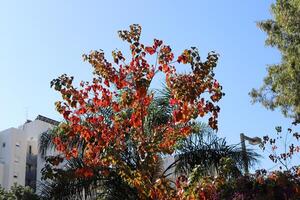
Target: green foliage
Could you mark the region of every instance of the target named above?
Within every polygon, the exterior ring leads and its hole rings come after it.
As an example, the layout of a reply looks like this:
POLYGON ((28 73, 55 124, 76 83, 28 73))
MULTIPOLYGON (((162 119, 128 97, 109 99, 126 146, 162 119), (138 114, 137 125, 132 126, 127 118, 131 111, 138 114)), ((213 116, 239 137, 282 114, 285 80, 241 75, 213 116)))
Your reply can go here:
MULTIPOLYGON (((200 170, 202 175, 216 175, 224 172, 222 170, 224 166, 228 166, 228 161, 232 159, 234 166, 231 166, 231 172, 230 176, 235 176, 241 173, 243 168, 243 164, 242 149, 236 145, 228 145, 225 138, 219 138, 207 125, 199 123, 195 123, 193 126, 193 133, 189 136, 187 138, 183 138, 177 145, 176 167, 175 170, 178 174, 188 174, 197 166, 198 170, 200 170)), ((250 149, 247 149, 248 165, 252 166, 258 162, 259 154, 250 149)))
POLYGON ((93 172, 98 175, 88 178, 78 177, 76 174, 76 170, 82 167, 83 163, 81 159, 68 161, 64 168, 65 169, 56 170, 53 168, 46 173, 50 173, 52 169, 52 176, 50 176, 42 183, 41 187, 41 191, 43 199, 47 200, 58 199, 71 199, 69 200, 78 199, 92 199, 111 200, 132 199, 132 200, 137 198, 137 194, 134 188, 131 187, 122 180, 119 175, 112 171, 109 175, 105 176, 102 174, 103 170, 98 168, 93 168, 93 172))
MULTIPOLYGON (((89 167, 95 175, 90 177, 78 176, 77 169, 82 169, 87 167, 83 161, 83 157, 80 155, 79 157, 68 160, 64 157, 58 156, 44 156, 46 163, 42 171, 42 175, 43 181, 40 186, 40 192, 42 195, 43 199, 97 199, 105 200, 120 199, 136 199, 137 195, 136 191, 121 179, 121 177, 116 173, 117 169, 115 168, 89 167), (57 166, 58 162, 61 164, 57 166)), ((52 149, 53 144, 42 141, 47 138, 52 138, 55 133, 56 129, 55 130, 44 133, 40 139, 40 152, 44 152, 48 149, 52 149)), ((130 160, 132 158, 125 158, 126 156, 130 157, 127 151, 124 151, 124 159, 128 159, 128 165, 131 165, 130 160)))
POLYGON ((293 118, 297 124, 300 122, 300 0, 276 0, 276 3, 271 5, 271 10, 273 15, 273 19, 271 19, 259 22, 258 25, 263 31, 267 33, 266 45, 277 48, 280 52, 282 56, 281 63, 271 65, 267 67, 268 73, 264 80, 263 85, 258 89, 253 89, 250 93, 254 102, 259 102, 268 109, 280 108, 285 116, 293 118))
POLYGON ((4 189, 0 187, 0 200, 38 200, 39 198, 33 191, 31 188, 18 185, 14 184, 9 191, 5 191, 4 189))

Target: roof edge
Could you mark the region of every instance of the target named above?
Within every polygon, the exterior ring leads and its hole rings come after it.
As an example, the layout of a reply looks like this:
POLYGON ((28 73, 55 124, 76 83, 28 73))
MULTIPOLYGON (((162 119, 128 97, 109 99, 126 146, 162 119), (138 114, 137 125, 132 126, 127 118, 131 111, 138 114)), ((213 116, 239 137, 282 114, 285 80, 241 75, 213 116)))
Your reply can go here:
POLYGON ((60 123, 59 122, 50 118, 40 115, 38 115, 35 120, 39 120, 56 126, 60 123))

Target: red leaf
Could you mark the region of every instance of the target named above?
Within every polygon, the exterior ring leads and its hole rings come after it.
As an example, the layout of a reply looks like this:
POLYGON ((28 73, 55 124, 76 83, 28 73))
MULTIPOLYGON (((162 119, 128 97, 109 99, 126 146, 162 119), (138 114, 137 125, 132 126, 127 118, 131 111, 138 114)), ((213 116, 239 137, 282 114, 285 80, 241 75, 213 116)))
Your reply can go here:
POLYGON ((105 79, 104 84, 109 87, 110 87, 110 85, 108 79, 105 79))
POLYGON ((162 67, 162 71, 165 72, 169 72, 170 70, 169 66, 166 64, 165 63, 162 67))
POLYGON ((169 103, 170 103, 171 106, 175 106, 173 105, 177 104, 177 100, 175 99, 170 99, 169 103))
POLYGON ((145 51, 151 55, 155 53, 155 49, 152 47, 145 47, 145 51))

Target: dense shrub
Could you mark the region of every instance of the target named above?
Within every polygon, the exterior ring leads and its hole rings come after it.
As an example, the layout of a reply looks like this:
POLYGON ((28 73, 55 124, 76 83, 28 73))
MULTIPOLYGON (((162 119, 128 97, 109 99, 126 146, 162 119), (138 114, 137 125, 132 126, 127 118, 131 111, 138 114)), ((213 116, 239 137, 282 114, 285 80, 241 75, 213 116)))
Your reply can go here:
POLYGON ((225 176, 213 177, 197 177, 197 168, 188 178, 184 177, 180 177, 177 182, 177 186, 179 190, 178 193, 181 199, 198 199, 202 200, 206 199, 215 200, 227 199, 242 200, 260 200, 264 199, 273 200, 283 200, 287 199, 292 200, 300 199, 300 187, 299 168, 294 168, 291 170, 282 172, 280 171, 267 172, 264 170, 258 170, 255 174, 247 175, 231 178, 225 176))

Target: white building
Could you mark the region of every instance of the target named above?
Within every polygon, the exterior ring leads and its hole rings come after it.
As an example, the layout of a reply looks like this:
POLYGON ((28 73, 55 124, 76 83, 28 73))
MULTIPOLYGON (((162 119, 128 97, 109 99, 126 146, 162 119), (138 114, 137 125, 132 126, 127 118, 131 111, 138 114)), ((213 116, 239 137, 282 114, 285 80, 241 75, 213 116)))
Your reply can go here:
POLYGON ((21 185, 25 184, 26 149, 25 135, 22 134, 22 130, 14 128, 10 128, 1 132, 0 133, 0 161, 1 165, 0 170, 0 185, 6 189, 9 189, 13 184, 15 182, 21 185))
POLYGON ((38 141, 40 134, 54 127, 58 122, 54 120, 39 115, 34 121, 28 121, 23 125, 17 128, 10 128, 0 132, 0 183, 3 188, 8 189, 15 183, 19 185, 26 185, 30 186, 35 189, 37 183, 40 179, 41 175, 39 169, 42 167, 38 163, 38 141))

